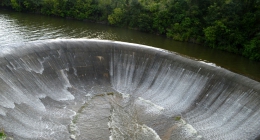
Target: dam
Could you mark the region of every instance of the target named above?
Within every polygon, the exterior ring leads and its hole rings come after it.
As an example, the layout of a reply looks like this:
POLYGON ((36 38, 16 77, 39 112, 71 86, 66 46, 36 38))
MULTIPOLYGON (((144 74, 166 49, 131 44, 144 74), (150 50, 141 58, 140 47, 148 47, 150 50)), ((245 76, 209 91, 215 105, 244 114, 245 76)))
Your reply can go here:
POLYGON ((17 45, 13 44, 3 48, 0 54, 0 128, 7 135, 7 139, 22 140, 101 140, 107 139, 116 140, 236 140, 251 140, 258 139, 260 132, 260 83, 217 66, 190 59, 169 51, 148 46, 114 41, 79 39, 58 39, 54 40, 36 41, 17 45))

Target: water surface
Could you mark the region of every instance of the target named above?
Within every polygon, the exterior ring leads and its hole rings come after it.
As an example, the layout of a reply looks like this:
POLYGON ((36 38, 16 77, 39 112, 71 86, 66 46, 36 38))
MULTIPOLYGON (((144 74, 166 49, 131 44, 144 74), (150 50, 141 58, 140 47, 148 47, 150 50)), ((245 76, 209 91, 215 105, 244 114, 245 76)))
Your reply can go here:
POLYGON ((213 63, 218 66, 223 67, 232 71, 249 77, 258 81, 260 81, 260 62, 251 61, 243 57, 234 54, 208 48, 200 45, 189 43, 179 42, 160 36, 152 34, 143 33, 138 31, 114 27, 93 23, 84 22, 75 20, 44 16, 40 15, 25 13, 21 13, 13 12, 5 10, 0 10, 0 47, 11 44, 16 43, 21 43, 38 40, 54 39, 85 38, 90 38, 122 41, 134 43, 143 44, 165 49, 176 52, 180 54, 188 56, 198 60, 205 61, 209 63, 213 63))

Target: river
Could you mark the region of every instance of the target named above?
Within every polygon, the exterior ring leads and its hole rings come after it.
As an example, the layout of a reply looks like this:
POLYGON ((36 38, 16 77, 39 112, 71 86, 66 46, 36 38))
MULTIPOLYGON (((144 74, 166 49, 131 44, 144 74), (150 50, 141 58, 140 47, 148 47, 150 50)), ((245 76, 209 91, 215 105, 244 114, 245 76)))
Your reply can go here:
POLYGON ((80 38, 112 40, 128 42, 142 44, 164 49, 176 52, 182 55, 196 59, 200 61, 204 61, 225 68, 229 70, 246 76, 255 80, 260 81, 260 62, 251 61, 246 58, 234 54, 213 49, 203 46, 196 44, 175 41, 171 39, 165 37, 122 28, 115 27, 99 24, 80 21, 69 19, 59 18, 27 13, 19 13, 0 9, 0 48, 7 45, 13 44, 17 44, 31 41, 51 39, 61 39, 80 38))

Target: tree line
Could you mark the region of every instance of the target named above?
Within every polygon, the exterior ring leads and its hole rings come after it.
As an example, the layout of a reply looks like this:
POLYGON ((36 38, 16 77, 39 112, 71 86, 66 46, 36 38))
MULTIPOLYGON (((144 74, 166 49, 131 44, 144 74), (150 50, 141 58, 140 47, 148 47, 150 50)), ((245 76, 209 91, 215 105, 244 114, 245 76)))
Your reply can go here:
POLYGON ((249 58, 250 59, 260 61, 260 0, 0 0, 0 6, 12 9, 17 11, 38 13, 55 16, 105 23, 116 26, 124 27, 157 34, 164 35, 178 41, 184 41, 203 44, 210 47, 219 49, 239 54, 249 58))

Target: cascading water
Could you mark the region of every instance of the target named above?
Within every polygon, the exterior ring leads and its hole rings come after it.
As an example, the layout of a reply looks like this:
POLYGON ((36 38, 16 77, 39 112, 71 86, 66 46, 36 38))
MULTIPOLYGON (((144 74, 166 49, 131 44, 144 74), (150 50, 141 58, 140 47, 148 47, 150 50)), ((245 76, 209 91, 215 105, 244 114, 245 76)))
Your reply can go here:
POLYGON ((241 140, 256 139, 260 134, 260 83, 218 67, 209 65, 183 57, 174 53, 159 49, 141 45, 119 42, 75 39, 73 40, 53 40, 33 42, 15 46, 4 47, 0 55, 0 129, 2 128, 9 139, 26 140, 62 140, 67 139, 88 140, 107 139, 120 140, 124 139, 149 140, 194 140, 200 139, 217 140, 241 140))

